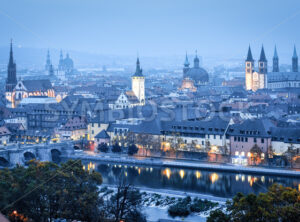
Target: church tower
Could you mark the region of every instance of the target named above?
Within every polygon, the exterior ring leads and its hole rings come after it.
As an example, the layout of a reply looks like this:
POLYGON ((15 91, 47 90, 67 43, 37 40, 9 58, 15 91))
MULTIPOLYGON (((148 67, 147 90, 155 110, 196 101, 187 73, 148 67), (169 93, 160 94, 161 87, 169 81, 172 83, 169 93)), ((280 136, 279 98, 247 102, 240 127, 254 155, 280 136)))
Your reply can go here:
POLYGON ((140 65, 139 58, 137 58, 136 67, 136 71, 134 75, 132 77, 132 90, 138 99, 141 105, 144 105, 145 103, 145 78, 142 73, 142 68, 141 70, 140 65))
POLYGON ((258 62, 259 69, 259 73, 262 74, 267 74, 267 61, 264 50, 264 48, 262 45, 261 51, 260 58, 258 62))
POLYGON ((298 58, 296 50, 296 48, 294 45, 294 50, 292 60, 292 72, 298 72, 298 58))
POLYGON ((54 69, 52 64, 51 63, 49 67, 48 74, 51 78, 52 77, 54 76, 54 69))
POLYGON ((6 98, 9 102, 13 102, 13 91, 17 83, 16 70, 16 65, 13 58, 12 40, 11 39, 10 48, 10 53, 8 67, 7 71, 6 88, 5 94, 6 98))
POLYGON ((252 80, 254 65, 254 61, 253 59, 251 50, 250 45, 249 45, 247 57, 245 61, 245 72, 246 90, 252 90, 252 80))
POLYGON ((186 56, 184 64, 183 72, 184 78, 186 73, 187 73, 190 68, 189 67, 190 63, 189 63, 187 54, 186 52, 186 56))
POLYGON ((265 54, 264 48, 262 44, 262 46, 261 51, 260 58, 258 62, 259 69, 258 74, 258 80, 257 84, 256 84, 258 88, 262 89, 267 87, 267 71, 268 73, 267 66, 267 60, 265 54))
POLYGON ((194 61, 194 68, 199 68, 200 67, 199 63, 199 59, 197 55, 197 51, 196 49, 196 53, 194 61))
POLYGON ((61 49, 60 52, 60 57, 58 66, 58 70, 60 71, 64 70, 64 66, 63 62, 64 64, 63 53, 61 49))
POLYGON ((276 45, 275 46, 273 60, 273 72, 279 72, 279 60, 277 52, 276 45))
POLYGON ((50 53, 48 49, 47 55, 45 69, 46 72, 49 72, 50 64, 51 66, 50 53))

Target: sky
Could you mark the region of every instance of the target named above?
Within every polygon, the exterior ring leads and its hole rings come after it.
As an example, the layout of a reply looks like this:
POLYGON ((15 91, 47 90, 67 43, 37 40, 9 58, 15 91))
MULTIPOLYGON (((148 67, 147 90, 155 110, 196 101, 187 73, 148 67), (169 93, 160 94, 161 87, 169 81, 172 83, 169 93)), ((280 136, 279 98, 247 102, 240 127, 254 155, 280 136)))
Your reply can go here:
POLYGON ((249 1, 235 0, 89 0, 1 0, 0 9, 0 46, 6 46, 12 37, 17 47, 22 47, 66 49, 92 53, 114 55, 134 55, 138 53, 147 56, 163 56, 184 55, 186 51, 193 53, 197 50, 202 57, 220 56, 227 57, 235 57, 246 56, 248 45, 251 44, 254 57, 259 57, 261 44, 264 44, 267 57, 272 58, 275 43, 280 57, 290 58, 295 43, 300 54, 300 0, 253 0, 249 1))

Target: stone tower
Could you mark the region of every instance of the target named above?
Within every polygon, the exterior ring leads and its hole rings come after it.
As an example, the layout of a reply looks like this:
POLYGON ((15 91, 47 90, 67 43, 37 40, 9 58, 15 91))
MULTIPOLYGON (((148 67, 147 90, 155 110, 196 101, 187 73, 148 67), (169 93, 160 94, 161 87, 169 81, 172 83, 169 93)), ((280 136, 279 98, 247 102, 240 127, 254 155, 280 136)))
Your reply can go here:
POLYGON ((294 50, 292 60, 292 72, 298 72, 298 58, 296 50, 296 46, 294 46, 294 50))
POLYGON ((135 73, 132 77, 132 90, 138 99, 141 105, 144 105, 145 103, 145 78, 143 75, 142 70, 140 67, 140 65, 139 58, 137 58, 136 67, 136 71, 135 73))
POLYGON ((51 64, 50 55, 50 53, 48 49, 47 55, 45 69, 46 72, 48 72, 51 64))
POLYGON ((277 52, 276 46, 275 45, 273 60, 273 72, 279 72, 279 58, 277 52))
POLYGON ((252 80, 254 65, 254 61, 253 59, 251 50, 250 45, 249 45, 247 57, 245 61, 245 80, 246 90, 252 90, 252 80))
POLYGON ((189 69, 190 62, 189 64, 187 53, 186 54, 186 58, 185 59, 183 71, 183 75, 185 76, 185 75, 188 71, 190 68, 189 69))
POLYGON ((6 87, 5 94, 6 98, 9 102, 13 102, 13 91, 17 83, 16 70, 16 65, 13 58, 12 40, 11 39, 10 48, 10 53, 8 67, 7 72, 6 87))

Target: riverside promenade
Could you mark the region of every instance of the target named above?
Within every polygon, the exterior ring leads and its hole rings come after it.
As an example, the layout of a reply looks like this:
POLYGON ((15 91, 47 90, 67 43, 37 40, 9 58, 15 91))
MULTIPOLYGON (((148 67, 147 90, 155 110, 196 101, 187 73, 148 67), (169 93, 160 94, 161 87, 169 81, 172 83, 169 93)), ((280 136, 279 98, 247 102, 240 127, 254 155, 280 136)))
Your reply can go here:
POLYGON ((297 170, 278 168, 256 167, 252 166, 245 166, 229 164, 222 164, 203 162, 199 162, 191 160, 174 160, 159 158, 143 157, 145 158, 138 157, 138 158, 121 154, 115 154, 111 153, 105 154, 98 154, 90 152, 77 152, 73 155, 64 158, 71 159, 78 159, 90 161, 96 161, 106 163, 113 163, 133 165, 143 165, 148 166, 167 167, 184 168, 193 169, 203 169, 207 170, 228 172, 241 173, 247 173, 263 175, 274 175, 292 177, 300 177, 300 171, 297 170))

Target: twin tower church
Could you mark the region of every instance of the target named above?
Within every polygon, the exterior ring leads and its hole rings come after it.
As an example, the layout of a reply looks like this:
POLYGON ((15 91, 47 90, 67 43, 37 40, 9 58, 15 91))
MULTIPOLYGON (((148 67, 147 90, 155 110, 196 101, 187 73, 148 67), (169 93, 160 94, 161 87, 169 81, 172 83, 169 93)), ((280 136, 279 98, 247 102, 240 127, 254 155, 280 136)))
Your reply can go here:
POLYGON ((274 51, 272 72, 268 72, 268 64, 263 46, 262 46, 259 60, 258 61, 258 68, 259 69, 255 70, 254 65, 254 60, 252 56, 250 45, 249 47, 247 57, 245 61, 245 80, 246 90, 256 91, 259 89, 270 88, 268 89, 285 88, 300 88, 300 74, 298 70, 298 58, 295 45, 294 50, 292 58, 292 67, 290 72, 281 72, 279 66, 279 58, 277 52, 276 45, 274 51))

